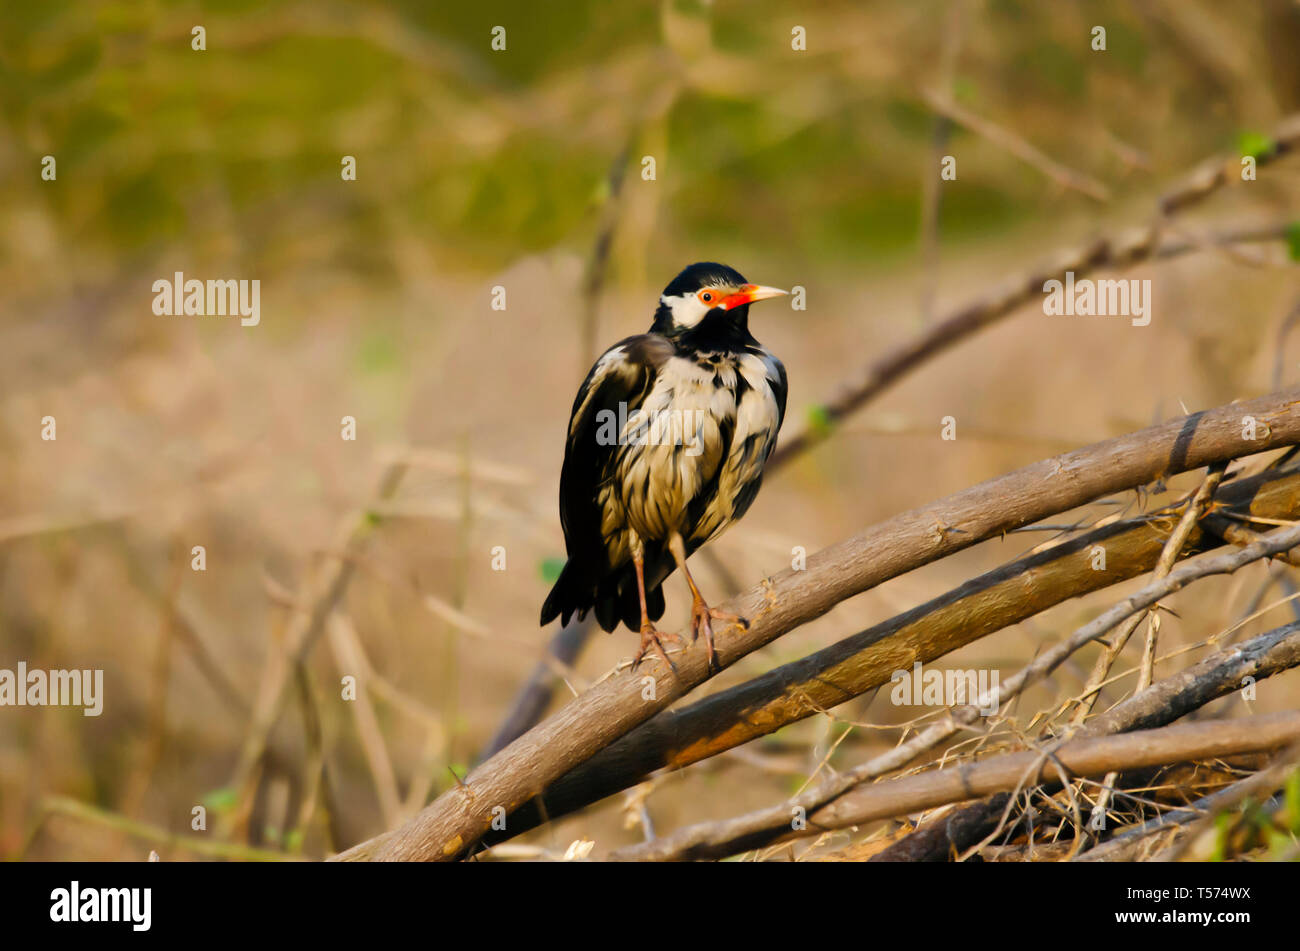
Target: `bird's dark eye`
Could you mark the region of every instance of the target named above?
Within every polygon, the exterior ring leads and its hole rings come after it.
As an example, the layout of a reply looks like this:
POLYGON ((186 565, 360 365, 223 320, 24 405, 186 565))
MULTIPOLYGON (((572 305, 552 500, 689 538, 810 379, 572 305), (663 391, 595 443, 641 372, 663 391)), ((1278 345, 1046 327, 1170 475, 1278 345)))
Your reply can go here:
POLYGON ((708 291, 703 291, 700 296, 701 300, 706 303, 713 301, 713 294, 708 291))

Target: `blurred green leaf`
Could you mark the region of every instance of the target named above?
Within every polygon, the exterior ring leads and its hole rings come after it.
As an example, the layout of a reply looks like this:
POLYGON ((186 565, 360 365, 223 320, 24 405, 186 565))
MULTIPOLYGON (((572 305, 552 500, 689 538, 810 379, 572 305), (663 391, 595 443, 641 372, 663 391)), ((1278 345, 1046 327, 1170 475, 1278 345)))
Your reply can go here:
POLYGON ((60 58, 38 74, 35 78, 46 93, 64 84, 73 82, 91 74, 100 62, 101 48, 99 37, 91 36, 82 38, 65 50, 60 58))
POLYGON ((1295 221, 1288 225, 1285 233, 1289 255, 1292 260, 1300 261, 1300 221, 1295 221))
POLYGON ((218 813, 226 812, 234 808, 237 803, 237 795, 233 789, 224 787, 209 792, 200 800, 206 807, 218 813))
POLYGON ((1215 840, 1208 861, 1221 862, 1225 860, 1229 836, 1237 821, 1237 816, 1230 812, 1224 812, 1215 816, 1214 820, 1215 830, 1215 840))
POLYGON ((959 76, 954 79, 952 85, 952 98, 958 102, 968 104, 974 103, 979 98, 979 87, 973 79, 959 76))
POLYGON ((828 408, 820 403, 810 406, 807 415, 808 425, 813 434, 820 437, 828 435, 834 427, 834 421, 828 408))
POLYGON ((393 336, 383 330, 372 330, 363 339, 358 351, 359 368, 364 372, 372 374, 382 374, 390 372, 400 365, 401 352, 393 336))
POLYGON ((1257 132, 1243 132, 1239 138, 1239 150, 1243 156, 1251 156, 1258 160, 1272 154, 1277 148, 1276 142, 1267 135, 1257 132))
POLYGON ((566 563, 565 557, 550 557, 543 560, 539 565, 540 575, 543 581, 548 585, 553 584, 557 581, 566 563))

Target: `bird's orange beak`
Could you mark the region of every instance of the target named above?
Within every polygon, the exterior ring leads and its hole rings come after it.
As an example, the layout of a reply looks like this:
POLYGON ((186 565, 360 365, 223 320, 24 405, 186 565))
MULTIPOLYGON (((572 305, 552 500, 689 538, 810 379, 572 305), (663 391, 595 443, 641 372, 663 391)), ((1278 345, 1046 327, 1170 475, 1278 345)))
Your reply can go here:
POLYGON ((717 305, 720 309, 729 310, 742 305, 787 294, 790 292, 776 288, 747 283, 736 292, 723 298, 717 305))

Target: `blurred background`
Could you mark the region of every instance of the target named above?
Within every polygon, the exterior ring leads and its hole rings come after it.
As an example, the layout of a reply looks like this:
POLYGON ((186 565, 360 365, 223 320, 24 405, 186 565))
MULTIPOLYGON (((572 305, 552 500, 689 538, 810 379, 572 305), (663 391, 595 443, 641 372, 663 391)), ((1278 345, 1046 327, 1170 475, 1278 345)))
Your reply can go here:
MULTIPOLYGON (((213 840, 262 676, 317 579, 359 523, 367 534, 337 614, 305 665, 309 704, 294 695, 276 729, 244 847, 316 858, 381 831, 466 774, 553 635, 535 619, 564 553, 556 502, 565 428, 576 387, 599 350, 647 327, 659 291, 686 263, 722 260, 757 283, 806 287, 807 309, 754 307, 751 328, 788 366, 790 433, 817 419, 822 401, 874 357, 1061 250, 1150 221, 1162 193, 1203 160, 1266 151, 1270 129, 1300 106, 1300 5, 1290 0, 839 2, 222 2, 51 1, 0 5, 0 667, 103 668, 104 714, 88 719, 76 708, 0 708, 0 857, 40 859, 214 858, 180 842, 203 804, 213 840), (179 271, 192 278, 260 280, 261 321, 153 314, 153 282, 179 271), (387 461, 405 456, 412 466, 388 502, 373 499, 387 461), (340 699, 343 676, 362 681, 360 700, 340 699), (939 181, 942 156, 956 157, 957 179, 939 181), (57 419, 57 441, 40 438, 44 416, 57 419), (355 156, 355 181, 341 177, 342 156, 355 156)), ((748 517, 715 544, 696 576, 715 599, 788 567, 795 545, 814 551, 889 516, 1048 455, 1297 381, 1300 349, 1280 337, 1300 289, 1284 240, 1205 249, 1123 272, 1153 282, 1152 322, 1046 317, 1034 303, 919 369, 769 479, 748 517), (938 438, 945 415, 959 421, 956 441, 938 438)), ((628 809, 620 796, 519 840, 551 851, 590 838, 598 856, 643 834, 623 821, 644 806, 659 829, 773 803, 806 781, 844 725, 814 719, 657 783, 628 809)), ((886 618, 1024 552, 1044 536, 1010 535, 881 586, 745 659, 703 689, 726 687, 886 618)), ((1300 164, 1282 159, 1177 218, 1189 236, 1268 227, 1300 217, 1300 164)), ((1180 596, 1161 645, 1201 639, 1237 619, 1275 578, 1262 564, 1180 596)), ((945 659, 1009 672, 1118 595, 1114 590, 1066 604, 945 659)), ((635 651, 634 633, 597 634, 565 678, 578 691, 635 651)), ((898 734, 858 728, 836 747, 831 764, 856 763, 898 734)), ((893 724, 918 713, 890 705, 885 693, 839 711, 855 720, 893 724)), ((1264 712, 1300 688, 1295 671, 1260 692, 1264 712)), ((1078 689, 1092 660, 1085 655, 1044 691, 1078 689)), ((685 583, 668 580, 669 626, 686 620, 685 583)), ((1251 623, 1261 631, 1291 616, 1285 605, 1251 623)))

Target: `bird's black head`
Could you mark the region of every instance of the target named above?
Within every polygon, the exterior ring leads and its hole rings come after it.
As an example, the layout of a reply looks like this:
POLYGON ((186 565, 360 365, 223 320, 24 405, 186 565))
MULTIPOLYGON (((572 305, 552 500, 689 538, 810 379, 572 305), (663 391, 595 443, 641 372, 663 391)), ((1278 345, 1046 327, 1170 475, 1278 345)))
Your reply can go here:
POLYGON ((701 262, 689 266, 670 282, 661 294, 651 331, 679 342, 703 345, 749 342, 751 338, 747 327, 748 305, 753 302, 785 294, 783 290, 748 283, 740 273, 722 264, 701 262))

